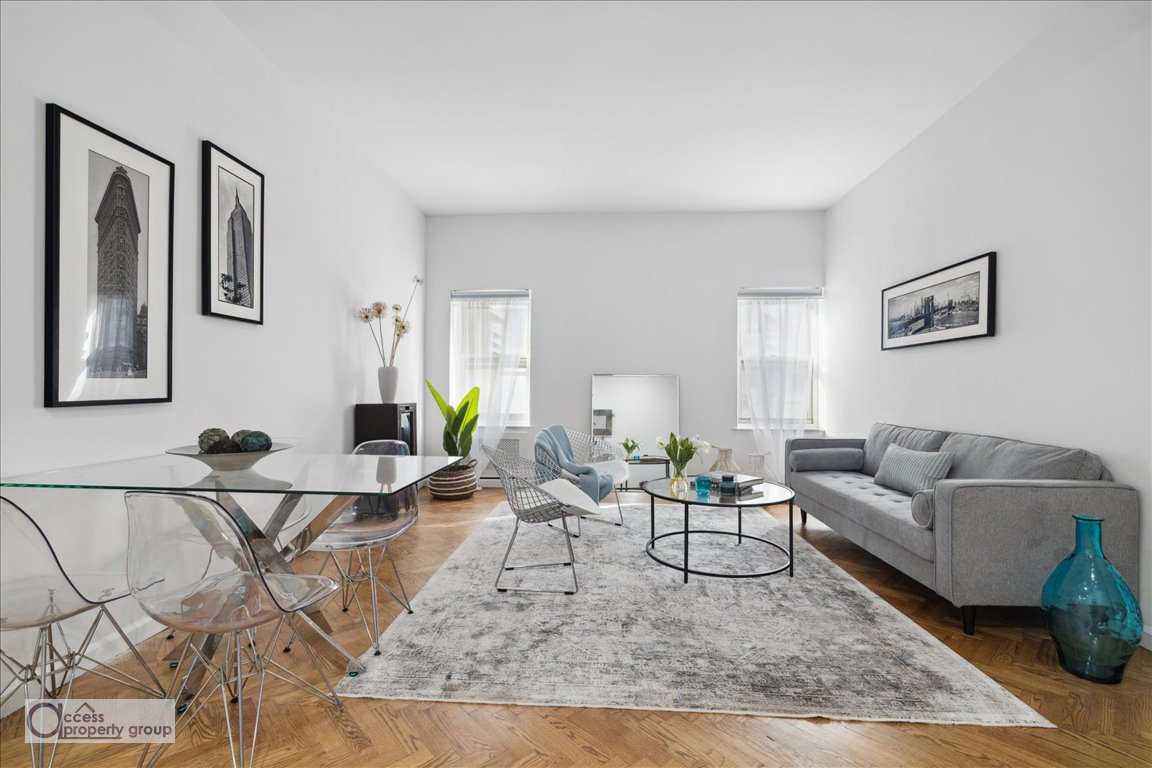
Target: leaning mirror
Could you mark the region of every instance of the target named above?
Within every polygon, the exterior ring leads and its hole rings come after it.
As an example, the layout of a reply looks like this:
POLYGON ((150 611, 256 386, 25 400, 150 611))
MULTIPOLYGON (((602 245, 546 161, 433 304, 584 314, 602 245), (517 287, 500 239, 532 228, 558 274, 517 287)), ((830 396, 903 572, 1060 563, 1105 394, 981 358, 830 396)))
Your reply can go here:
POLYGON ((657 439, 666 438, 670 432, 679 432, 679 375, 651 375, 595 374, 592 378, 592 433, 618 444, 628 437, 640 444, 640 452, 644 454, 660 454, 656 444, 657 439))

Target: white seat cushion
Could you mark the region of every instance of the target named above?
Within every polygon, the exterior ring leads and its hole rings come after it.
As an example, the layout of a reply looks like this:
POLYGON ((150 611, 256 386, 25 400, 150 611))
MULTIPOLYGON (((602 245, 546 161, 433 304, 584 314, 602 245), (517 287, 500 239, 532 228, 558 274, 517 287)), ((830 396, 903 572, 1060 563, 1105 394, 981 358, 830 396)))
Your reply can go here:
POLYGON ((609 475, 613 481, 613 485, 619 485, 625 482, 629 476, 629 470, 626 461, 613 459, 606 461, 592 463, 588 465, 595 469, 598 473, 609 475))
POLYGON ((599 514, 600 510, 597 504, 575 485, 565 479, 559 478, 540 484, 538 487, 550 494, 566 505, 579 508, 583 514, 599 514))

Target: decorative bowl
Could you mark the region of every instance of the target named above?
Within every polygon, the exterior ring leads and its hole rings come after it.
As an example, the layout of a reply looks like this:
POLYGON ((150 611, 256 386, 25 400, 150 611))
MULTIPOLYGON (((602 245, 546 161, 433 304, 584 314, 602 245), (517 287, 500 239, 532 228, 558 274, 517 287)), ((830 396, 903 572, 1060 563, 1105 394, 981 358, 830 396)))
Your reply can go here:
POLYGON ((270 450, 264 451, 213 454, 200 452, 198 445, 189 445, 172 448, 167 450, 167 454, 182 456, 198 460, 207 465, 215 472, 240 471, 250 469, 262 459, 272 454, 293 447, 286 443, 273 443, 270 450))

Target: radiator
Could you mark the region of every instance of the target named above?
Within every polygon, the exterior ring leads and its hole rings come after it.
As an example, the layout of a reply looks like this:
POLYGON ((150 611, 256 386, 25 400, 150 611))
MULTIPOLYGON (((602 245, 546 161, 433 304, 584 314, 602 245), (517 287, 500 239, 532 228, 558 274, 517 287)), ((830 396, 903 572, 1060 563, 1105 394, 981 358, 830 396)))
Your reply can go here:
MULTIPOLYGON (((521 442, 519 437, 503 437, 499 442, 497 447, 499 450, 512 456, 520 456, 521 452, 520 448, 521 442)), ((494 466, 490 462, 481 476, 481 479, 494 480, 500 480, 494 466)))

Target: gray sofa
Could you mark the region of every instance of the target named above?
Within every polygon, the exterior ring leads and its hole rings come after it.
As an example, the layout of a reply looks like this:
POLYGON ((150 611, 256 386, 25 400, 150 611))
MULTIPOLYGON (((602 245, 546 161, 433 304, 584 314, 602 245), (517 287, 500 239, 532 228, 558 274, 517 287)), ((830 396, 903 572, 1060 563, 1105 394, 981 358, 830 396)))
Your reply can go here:
POLYGON ((867 439, 799 438, 787 441, 785 452, 786 484, 795 491, 803 525, 809 513, 847 538, 960 607, 965 631, 974 634, 976 606, 1039 606, 1043 581, 1074 545, 1073 513, 1091 513, 1103 517, 1103 550, 1134 591, 1138 589, 1139 503, 1135 488, 1114 482, 1099 457, 1089 452, 987 436, 875 424, 867 439), (890 444, 918 451, 953 453, 950 472, 932 488, 911 495, 875 483, 873 479, 890 444))

